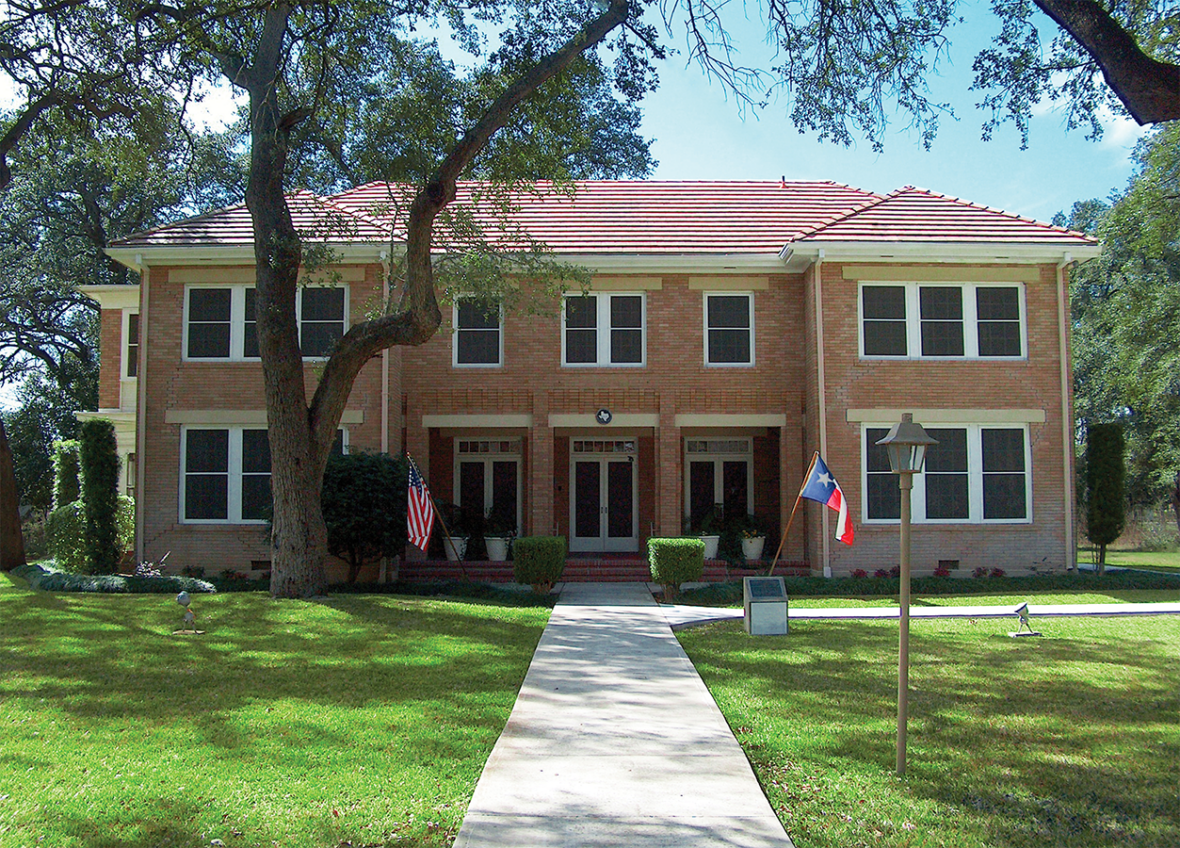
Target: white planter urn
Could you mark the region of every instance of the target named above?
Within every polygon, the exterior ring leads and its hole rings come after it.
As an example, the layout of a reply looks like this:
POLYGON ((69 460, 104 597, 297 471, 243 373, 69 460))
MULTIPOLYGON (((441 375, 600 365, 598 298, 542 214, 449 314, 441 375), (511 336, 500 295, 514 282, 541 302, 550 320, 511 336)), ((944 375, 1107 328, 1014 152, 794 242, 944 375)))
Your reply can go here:
POLYGON ((492 536, 490 537, 485 537, 486 548, 489 561, 502 562, 507 560, 510 541, 508 537, 502 537, 492 536))
POLYGON ((743 554, 747 561, 756 561, 761 560, 765 541, 764 535, 752 538, 747 538, 743 537, 741 541, 743 554))
POLYGON ((720 537, 719 535, 702 535, 698 537, 703 542, 705 547, 704 552, 704 557, 706 560, 711 559, 716 559, 717 556, 720 537))
POLYGON ((444 536, 443 540, 445 553, 448 561, 455 562, 462 561, 466 553, 468 539, 464 536, 458 536, 450 537, 444 536))

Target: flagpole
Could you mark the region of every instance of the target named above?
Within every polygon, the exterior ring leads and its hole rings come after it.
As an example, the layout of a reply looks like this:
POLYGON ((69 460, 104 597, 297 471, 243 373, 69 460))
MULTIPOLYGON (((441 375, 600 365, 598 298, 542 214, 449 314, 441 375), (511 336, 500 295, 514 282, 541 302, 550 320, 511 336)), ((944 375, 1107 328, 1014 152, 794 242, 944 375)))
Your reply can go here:
POLYGON ((782 535, 768 574, 772 576, 780 554, 785 544, 786 539, 790 529, 804 490, 810 478, 820 452, 815 451, 810 464, 805 474, 803 483, 800 488, 785 529, 782 535))

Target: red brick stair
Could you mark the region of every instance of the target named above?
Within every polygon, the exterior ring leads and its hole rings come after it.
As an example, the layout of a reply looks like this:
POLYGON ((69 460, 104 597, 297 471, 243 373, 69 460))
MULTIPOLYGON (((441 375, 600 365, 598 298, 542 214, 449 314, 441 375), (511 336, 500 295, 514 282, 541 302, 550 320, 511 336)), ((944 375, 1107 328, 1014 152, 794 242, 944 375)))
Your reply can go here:
MULTIPOLYGON (((420 582, 446 580, 469 580, 477 582, 500 583, 514 582, 512 563, 479 561, 454 562, 434 560, 402 562, 397 579, 409 582, 420 582)), ((651 582, 650 571, 646 560, 636 556, 620 557, 607 556, 592 558, 568 558, 562 578, 566 582, 651 582)), ((724 560, 708 560, 705 564, 703 582, 716 582, 764 573, 765 569, 727 569, 724 560)), ((805 562, 779 561, 774 574, 784 576, 809 576, 810 570, 805 562)))

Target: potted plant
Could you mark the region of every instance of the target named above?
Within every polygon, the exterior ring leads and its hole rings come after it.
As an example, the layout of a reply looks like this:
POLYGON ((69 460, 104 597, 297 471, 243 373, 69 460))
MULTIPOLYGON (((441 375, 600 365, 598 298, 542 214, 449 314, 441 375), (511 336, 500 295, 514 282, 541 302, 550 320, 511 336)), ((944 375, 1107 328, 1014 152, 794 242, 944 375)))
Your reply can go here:
POLYGON ((740 533, 743 555, 747 561, 759 561, 762 557, 766 534, 765 524, 755 514, 748 514, 742 524, 740 533))
POLYGON ((723 506, 717 504, 702 517, 696 535, 705 543, 704 559, 717 559, 718 549, 724 522, 723 506))
POLYGON ((484 531, 484 537, 489 561, 503 562, 507 560, 510 546, 516 534, 516 518, 506 510, 493 509, 485 520, 484 531))
POLYGON ((457 505, 440 501, 437 505, 444 526, 440 528, 444 552, 447 560, 453 562, 461 561, 465 559, 468 543, 468 532, 464 514, 461 508, 457 505))

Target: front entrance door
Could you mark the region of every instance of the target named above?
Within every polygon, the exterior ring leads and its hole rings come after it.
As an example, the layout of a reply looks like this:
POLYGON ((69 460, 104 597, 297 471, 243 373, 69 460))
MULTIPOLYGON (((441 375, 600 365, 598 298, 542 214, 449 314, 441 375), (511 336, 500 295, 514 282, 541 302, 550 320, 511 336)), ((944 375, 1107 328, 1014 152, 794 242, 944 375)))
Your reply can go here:
POLYGON ((621 440, 616 442, 575 442, 571 465, 571 551, 629 552, 638 550, 637 517, 637 503, 635 495, 636 466, 633 440, 621 440), (604 449, 612 451, 608 454, 601 453, 604 449))

